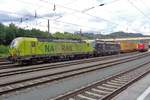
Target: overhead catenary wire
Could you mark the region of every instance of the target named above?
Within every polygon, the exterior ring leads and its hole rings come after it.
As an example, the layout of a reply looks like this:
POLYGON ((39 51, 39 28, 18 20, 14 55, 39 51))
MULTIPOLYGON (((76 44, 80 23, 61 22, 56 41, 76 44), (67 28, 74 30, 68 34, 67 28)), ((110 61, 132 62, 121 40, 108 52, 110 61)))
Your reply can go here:
POLYGON ((121 0, 113 0, 111 1, 104 4, 111 4, 119 1, 121 0))
MULTIPOLYGON (((2 22, 2 21, 5 21, 5 22, 8 21, 9 22, 11 21, 11 22, 21 22, 21 23, 26 21, 31 21, 31 19, 30 19, 32 17, 32 20, 34 20, 35 18, 41 18, 42 19, 48 20, 48 18, 41 17, 36 15, 36 17, 34 15, 33 16, 30 16, 28 17, 26 16, 28 18, 20 17, 20 18, 16 18, 16 19, 9 19, 9 20, 5 19, 5 20, 0 20, 2 22), (30 18, 29 17, 30 17, 30 18)), ((80 26, 80 27, 90 28, 90 29, 94 29, 94 30, 96 29, 96 30, 99 30, 99 28, 91 27, 90 26, 85 26, 85 25, 79 25, 80 24, 70 23, 70 22, 65 22, 65 21, 58 21, 57 20, 55 22, 64 23, 64 24, 69 24, 69 25, 80 26)), ((13 13, 13 14, 17 14, 18 15, 18 13, 13 13)), ((52 20, 51 20, 52 21, 52 20)), ((38 24, 37 25, 38 25, 38 24)))
MULTIPOLYGON (((95 18, 100 20, 101 21, 105 21, 112 24, 116 25, 120 25, 116 23, 106 19, 102 18, 98 16, 96 16, 86 13, 84 13, 80 10, 75 9, 63 6, 64 5, 60 5, 55 3, 55 6, 63 8, 74 11, 75 12, 81 13, 95 18)), ((20 0, 16 0, 23 3, 26 3, 32 5, 34 4, 24 1, 20 0)), ((53 5, 54 4, 47 1, 43 0, 39 0, 48 4, 49 4, 53 5)), ((46 8, 48 8, 47 6, 46 8)), ((44 5, 44 7, 45 7, 45 6, 44 5)))
POLYGON ((21 22, 31 20, 38 17, 37 16, 36 10, 33 15, 28 15, 30 14, 26 15, 22 15, 22 13, 17 13, 19 12, 15 13, 17 12, 4 11, 0 10, 0 13, 6 13, 16 15, 20 17, 15 17, 8 15, 11 19, 3 19, 1 20, 0 18, 0 22, 10 21, 20 21, 21 22), (14 20, 12 20, 12 19, 13 19, 14 20))
MULTIPOLYGON (((138 8, 138 9, 140 12, 141 13, 146 17, 149 17, 141 10, 134 4, 135 7, 138 8)), ((92 16, 97 19, 100 19, 101 21, 101 18, 97 16, 90 15, 88 15, 92 17, 92 16)), ((82 11, 78 10, 76 11, 74 12, 77 12, 82 13, 82 11)), ((120 0, 113 0, 112 3, 118 1, 120 0)), ((113 22, 112 24, 119 25, 119 24, 113 22)), ((55 6, 60 6, 62 5, 55 4, 55 6)), ((107 22, 112 23, 109 21, 109 20, 105 22, 107 22)), ((74 10, 72 9, 71 9, 72 11, 76 10, 75 8, 74 10)), ((66 9, 70 9, 70 8, 67 7, 66 9)), ((128 0, 129 1, 131 2, 132 1, 128 0)), ((148 18, 149 20, 150 18, 150 17, 148 18)), ((44 0, 39 0, 42 1, 44 0)), ((88 14, 87 12, 86 15, 88 14)), ((72 24, 74 24, 73 22, 72 24)), ((80 24, 79 26, 81 26, 80 24)), ((20 1, 21 0, 19 0, 19 1, 20 1)), ((132 2, 132 3, 133 3, 134 2, 132 2)), ((30 4, 30 3, 29 2, 29 4, 30 4)), ((106 2, 106 4, 107 4, 107 3, 106 2)), ((108 2, 108 4, 109 4, 109 3, 108 2)), ((85 13, 83 13, 83 14, 84 14, 85 13)), ((105 20, 104 19, 104 21, 105 21, 105 20)), ((66 21, 66 23, 67 23, 67 22, 66 21)), ((88 27, 88 26, 87 25, 87 27, 88 27)))
POLYGON ((68 5, 78 1, 79 0, 72 0, 72 1, 64 4, 64 5, 68 5))
MULTIPOLYGON (((51 26, 53 28, 58 29, 62 31, 64 31, 64 28, 57 27, 51 26)), ((41 25, 39 24, 40 27, 48 27, 45 25, 41 25)))
MULTIPOLYGON (((113 22, 105 19, 103 18, 99 18, 101 17, 96 16, 86 13, 83 12, 79 10, 67 7, 60 5, 56 4, 54 5, 59 6, 73 11, 76 12, 84 14, 95 18, 100 20, 101 21, 105 21, 112 24, 116 26, 120 25, 118 24, 113 22)), ((39 0, 47 3, 49 2, 42 0, 41 0, 39 0)), ((114 0, 113 2, 120 1, 118 0, 114 0)), ((51 2, 50 4, 52 4, 51 2)), ((71 12, 71 14, 72 14, 72 13, 71 12)), ((61 18, 61 17, 60 16, 60 18, 61 18)), ((80 24, 80 26, 81 26, 81 25, 80 24)))
MULTIPOLYGON (((64 22, 61 23, 63 23, 70 24, 78 26, 86 27, 94 29, 97 29, 92 27, 80 25, 72 23, 64 22)), ((34 18, 34 17, 35 16, 35 18, 41 18, 42 17, 37 17, 37 12, 35 10, 35 15, 34 15, 29 16, 32 18, 34 18)), ((31 19, 29 18, 25 18, 25 20, 22 19, 24 18, 20 18, 20 22, 26 21, 31 19)), ((54 9, 53 10, 57 9, 56 8, 56 5, 54 5, 54 9)), ((17 15, 19 14, 14 13, 17 15)), ((58 21, 60 22, 62 21, 58 21)), ((29 4, 30 4, 30 3, 29 2, 29 4)))
POLYGON ((84 13, 88 11, 97 7, 106 5, 114 3, 118 1, 121 1, 119 0, 114 0, 110 2, 105 2, 107 3, 103 2, 105 3, 101 3, 97 5, 87 8, 81 11, 84 13))
POLYGON ((148 16, 140 9, 132 2, 129 0, 127 1, 139 12, 146 18, 150 21, 150 17, 148 16))
MULTIPOLYGON (((61 5, 55 4, 55 6, 63 7, 63 8, 71 10, 75 12, 81 13, 95 18, 100 20, 101 21, 105 21, 114 25, 120 25, 109 20, 104 19, 97 16, 91 15, 87 13, 82 13, 82 11, 75 9, 66 7, 61 5)), ((34 4, 24 1, 17 0, 20 2, 26 3, 32 5, 34 4)), ((39 1, 42 1, 46 3, 48 3, 50 2, 46 2, 42 0, 39 1)), ((117 1, 119 0, 115 0, 112 2, 117 1)), ((58 18, 56 19, 58 19, 62 17, 62 16, 58 18)), ((55 3, 51 3, 49 4, 53 4, 55 3)), ((78 24, 78 26, 79 26, 79 25, 78 24)), ((80 26, 81 26, 81 25, 80 24, 80 26)), ((84 25, 84 27, 85 27, 85 26, 84 25)), ((113 27, 114 27, 114 26, 113 25, 113 27)))
POLYGON ((144 6, 148 7, 149 9, 149 7, 143 0, 139 0, 140 2, 144 4, 144 6))
MULTIPOLYGON (((37 11, 35 10, 33 15, 26 15, 24 19, 23 15, 21 15, 21 13, 8 12, 8 10, 6 13, 9 13, 21 16, 21 17, 14 19, 4 20, 0 20, 1 21, 8 21, 21 22, 21 23, 27 21, 35 20, 36 19, 41 19, 39 18, 48 20, 48 18, 45 18, 42 16, 37 15, 37 11)), ((85 27, 87 28, 99 30, 99 28, 92 27, 84 25, 81 25, 73 23, 62 21, 55 20, 56 22, 65 23, 63 24, 68 24, 76 26, 85 27)), ((4 11, 0 11, 1 12, 5 13, 6 12, 4 11)), ((56 8, 55 7, 55 9, 56 9, 56 8)), ((52 21, 52 20, 51 19, 51 21, 52 21)))
MULTIPOLYGON (((91 15, 87 13, 85 13, 85 14, 100 20, 102 21, 102 20, 113 24, 114 25, 119 25, 116 23, 112 22, 108 20, 106 20, 102 18, 92 15, 91 15)), ((82 13, 82 11, 75 9, 69 8, 61 5, 55 4, 55 7, 58 6, 71 10, 70 9, 73 11, 77 12, 82 13)), ((79 26, 90 28, 94 29, 98 29, 96 28, 87 26, 83 25, 85 26, 81 25, 80 25, 72 23, 68 22, 70 23, 66 22, 61 22, 63 23, 74 25, 79 26)), ((22 2, 30 4, 32 3, 29 3, 25 1, 21 1, 19 0, 19 2, 22 2)), ((120 1, 118 0, 113 0, 113 2, 120 1)), ((37 18, 41 18, 39 17, 37 16, 37 18)), ((44 0, 39 0, 42 1, 44 0)), ((60 22, 62 21, 58 21, 60 22)), ((34 4, 32 4, 32 5, 33 5, 34 4)), ((84 14, 84 13, 83 12, 83 14, 84 14)), ((25 21, 25 20, 24 19, 24 21, 25 21)))
POLYGON ((144 7, 148 8, 149 11, 150 9, 150 7, 144 2, 142 1, 144 0, 139 0, 144 6, 144 7))
MULTIPOLYGON (((63 21, 59 21, 57 20, 53 22, 57 22, 67 24, 75 26, 78 26, 88 28, 96 30, 101 30, 98 28, 93 27, 82 25, 81 25, 73 23, 63 21)), ((47 20, 49 19, 46 18, 41 18, 47 20)), ((52 21, 52 20, 51 19, 51 21, 52 21)))

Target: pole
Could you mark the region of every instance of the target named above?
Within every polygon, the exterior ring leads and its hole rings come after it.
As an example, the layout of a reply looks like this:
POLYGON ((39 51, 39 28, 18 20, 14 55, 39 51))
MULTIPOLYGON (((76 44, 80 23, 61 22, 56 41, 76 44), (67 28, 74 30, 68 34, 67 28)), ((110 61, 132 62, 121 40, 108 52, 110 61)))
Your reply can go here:
POLYGON ((48 18, 48 32, 50 35, 50 22, 48 18))
POLYGON ((82 29, 80 27, 80 34, 82 34, 82 29))

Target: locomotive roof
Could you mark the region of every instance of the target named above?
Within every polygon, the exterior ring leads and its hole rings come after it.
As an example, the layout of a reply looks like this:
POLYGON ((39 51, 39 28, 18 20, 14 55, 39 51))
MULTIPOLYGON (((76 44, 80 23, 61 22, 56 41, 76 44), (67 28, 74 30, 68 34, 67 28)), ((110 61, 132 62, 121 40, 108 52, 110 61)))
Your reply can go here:
POLYGON ((45 42, 70 42, 77 43, 84 42, 82 40, 78 40, 70 39, 57 39, 45 38, 38 38, 37 37, 38 41, 45 42))
POLYGON ((84 42, 86 41, 72 39, 57 39, 45 38, 41 38, 27 37, 18 37, 13 40, 31 40, 45 42, 68 42, 79 43, 84 42))

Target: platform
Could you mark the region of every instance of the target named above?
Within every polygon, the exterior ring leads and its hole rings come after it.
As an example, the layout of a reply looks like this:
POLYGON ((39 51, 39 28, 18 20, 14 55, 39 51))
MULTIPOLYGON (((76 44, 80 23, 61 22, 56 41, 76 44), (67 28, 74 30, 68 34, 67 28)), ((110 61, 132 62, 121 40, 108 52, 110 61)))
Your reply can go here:
POLYGON ((147 75, 143 78, 132 85, 125 90, 121 93, 112 99, 113 100, 150 100, 150 74, 147 75))

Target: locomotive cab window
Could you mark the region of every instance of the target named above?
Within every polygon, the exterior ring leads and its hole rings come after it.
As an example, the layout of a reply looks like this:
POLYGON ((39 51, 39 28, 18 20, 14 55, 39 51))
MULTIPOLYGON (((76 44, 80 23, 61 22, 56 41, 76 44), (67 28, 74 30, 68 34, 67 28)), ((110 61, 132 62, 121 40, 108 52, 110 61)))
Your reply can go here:
POLYGON ((13 40, 11 43, 10 47, 15 47, 17 43, 15 43, 17 42, 13 40))
POLYGON ((15 39, 11 42, 10 47, 13 48, 11 47, 16 47, 17 46, 19 42, 22 38, 19 38, 15 39))

